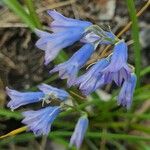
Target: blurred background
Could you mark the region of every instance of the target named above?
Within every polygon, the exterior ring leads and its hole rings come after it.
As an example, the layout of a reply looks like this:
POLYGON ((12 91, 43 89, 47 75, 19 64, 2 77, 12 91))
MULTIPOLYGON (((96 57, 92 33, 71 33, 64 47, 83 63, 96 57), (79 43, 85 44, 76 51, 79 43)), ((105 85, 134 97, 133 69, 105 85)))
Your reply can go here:
MULTIPOLYGON (((21 91, 28 90, 36 90, 36 85, 43 82, 65 88, 66 82, 58 79, 58 75, 49 76, 48 72, 54 65, 67 60, 80 45, 79 43, 64 50, 53 63, 46 67, 43 65, 44 57, 44 53, 35 47, 35 43, 38 38, 33 32, 33 28, 43 28, 43 30, 49 30, 48 25, 52 20, 46 13, 46 10, 51 9, 55 9, 64 15, 68 17, 90 21, 95 24, 103 26, 110 26, 114 34, 119 33, 128 23, 131 20, 129 12, 130 8, 129 4, 127 0, 1 0, 0 3, 0 135, 3 135, 24 125, 20 123, 22 118, 20 111, 27 108, 23 107, 15 112, 11 112, 6 106, 9 99, 5 93, 5 87, 7 86, 21 91)), ((130 29, 121 36, 129 45, 129 63, 138 66, 134 58, 139 57, 138 61, 142 65, 138 69, 140 73, 139 77, 141 82, 140 86, 135 91, 133 103, 131 110, 127 111, 123 108, 117 107, 116 96, 119 91, 116 86, 112 84, 98 90, 85 100, 75 97, 82 105, 88 101, 93 101, 93 104, 83 108, 90 112, 89 121, 90 119, 90 124, 87 135, 82 146, 81 150, 150 150, 150 82, 150 9, 148 8, 138 19, 139 32, 130 29), (139 44, 134 38, 134 35, 138 35, 139 44), (136 55, 138 50, 134 48, 137 47, 140 51, 140 57, 136 55)), ((0 140, 0 150, 38 150, 64 150, 68 149, 68 142, 78 117, 75 112, 58 118, 54 123, 49 138, 43 137, 36 138, 31 132, 24 132, 17 135, 0 140)), ((134 0, 134 6, 138 12, 149 0, 134 0)), ((105 47, 100 46, 87 65, 96 60, 105 47)), ((80 93, 78 90, 73 88, 72 90, 80 93)), ((132 28, 136 27, 135 23, 132 28)))

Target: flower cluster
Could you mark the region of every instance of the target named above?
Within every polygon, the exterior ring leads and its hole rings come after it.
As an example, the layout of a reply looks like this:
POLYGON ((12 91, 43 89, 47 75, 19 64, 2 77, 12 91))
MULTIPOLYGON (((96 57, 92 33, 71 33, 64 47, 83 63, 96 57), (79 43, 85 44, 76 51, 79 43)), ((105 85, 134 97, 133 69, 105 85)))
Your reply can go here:
MULTIPOLYGON (((23 106, 32 103, 40 102, 45 102, 48 104, 53 100, 58 100, 61 104, 69 98, 69 95, 65 90, 59 89, 43 83, 38 86, 38 89, 41 91, 35 92, 19 92, 15 90, 10 89, 6 86, 6 91, 8 95, 11 99, 8 104, 7 106, 13 110, 21 106, 23 106)), ((27 125, 28 129, 29 130, 33 131, 33 133, 37 136, 44 135, 48 135, 51 129, 51 126, 56 117, 63 111, 64 107, 63 105, 56 105, 54 106, 48 106, 39 110, 30 110, 22 112, 22 116, 23 114, 24 118, 22 121, 23 124, 27 125)), ((77 124, 74 132, 71 138, 70 142, 70 146, 74 145, 79 148, 81 145, 84 136, 88 126, 88 120, 87 116, 83 115, 85 116, 80 117, 77 124), (79 138, 80 135, 80 140, 79 138)))
MULTIPOLYGON (((44 32, 39 30, 36 30, 37 35, 41 38, 36 42, 37 47, 45 51, 45 63, 46 65, 55 58, 59 51, 65 47, 71 45, 75 42, 80 40, 83 45, 77 52, 75 52, 71 58, 65 62, 62 63, 55 66, 50 72, 51 73, 59 72, 59 77, 62 79, 67 79, 67 83, 68 87, 73 86, 79 86, 79 88, 84 95, 88 95, 104 85, 114 81, 118 87, 122 86, 123 90, 122 89, 120 93, 118 99, 118 104, 129 108, 131 104, 132 100, 132 96, 127 95, 133 95, 134 90, 135 86, 132 86, 132 90, 128 90, 129 93, 125 93, 125 88, 128 87, 123 84, 129 84, 133 77, 136 78, 135 73, 134 75, 133 70, 127 62, 128 54, 128 49, 127 45, 124 40, 120 40, 110 31, 105 31, 98 26, 93 24, 89 22, 73 19, 67 18, 55 11, 48 11, 48 14, 55 20, 49 25, 53 33, 44 32), (102 44, 109 45, 114 45, 113 51, 111 55, 105 58, 103 58, 98 61, 84 74, 78 77, 78 73, 80 69, 84 66, 91 56, 96 49, 97 46, 102 44), (125 103, 121 100, 122 96, 123 95, 125 103)), ((130 84, 135 85, 136 83, 136 79, 130 84)))
MULTIPOLYGON (((74 53, 71 58, 64 62, 55 66, 51 71, 50 69, 50 74, 57 72, 59 72, 59 77, 62 79, 67 79, 67 83, 68 87, 73 86, 78 86, 82 93, 86 96, 90 94, 103 86, 112 82, 115 82, 117 86, 122 87, 118 97, 118 105, 121 105, 127 108, 130 108, 134 91, 136 84, 136 76, 134 73, 133 67, 127 63, 128 55, 128 49, 127 45, 124 40, 120 40, 110 31, 105 31, 97 25, 93 25, 91 22, 68 18, 62 15, 54 10, 49 10, 48 13, 53 19, 53 21, 50 25, 51 33, 36 29, 35 28, 35 32, 40 39, 35 43, 37 47, 45 52, 45 65, 47 65, 53 60, 54 60, 62 49, 72 45, 73 44, 78 41, 81 42, 82 46, 79 50, 74 53), (113 45, 113 52, 108 56, 99 60, 87 70, 87 72, 80 76, 78 76, 79 71, 85 65, 92 55, 96 49, 98 45, 113 45)), ((8 95, 11 99, 7 106, 13 110, 21 106, 37 102, 41 102, 49 104, 54 100, 58 100, 60 102, 58 105, 52 106, 53 105, 35 111, 31 110, 23 112, 22 114, 24 117, 22 123, 26 124, 29 130, 33 131, 35 135, 44 135, 49 133, 51 129, 51 126, 54 120, 62 111, 66 109, 66 106, 64 102, 69 98, 69 94, 65 91, 51 86, 43 83, 38 86, 39 92, 20 92, 7 88, 6 89, 8 95)), ((83 114, 79 119, 76 126, 73 134, 70 141, 70 146, 75 145, 79 149, 88 126, 88 120, 87 115, 83 114)))
MULTIPOLYGON (((53 100, 58 100, 61 102, 65 101, 68 99, 69 95, 67 92, 61 89, 58 89, 49 85, 45 84, 42 84, 38 86, 38 87, 40 91, 36 92, 19 92, 15 90, 9 89, 7 86, 6 89, 7 93, 11 100, 8 104, 7 106, 11 108, 13 110, 21 106, 26 105, 31 103, 35 103, 40 101, 48 103, 52 101, 53 100)), ((61 107, 59 106, 49 106, 36 111, 34 111, 32 110, 23 112, 22 115, 26 118, 21 122, 27 125, 29 129, 33 131, 35 135, 44 135, 49 133, 51 126, 51 125, 54 120, 58 115, 61 111, 61 107)))

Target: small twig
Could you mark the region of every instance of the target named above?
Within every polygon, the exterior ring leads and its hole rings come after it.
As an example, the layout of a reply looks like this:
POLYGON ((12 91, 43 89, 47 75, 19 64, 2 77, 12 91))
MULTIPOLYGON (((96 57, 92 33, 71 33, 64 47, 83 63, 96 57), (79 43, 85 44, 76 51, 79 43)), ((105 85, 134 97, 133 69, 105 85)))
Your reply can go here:
MULTIPOLYGON (((142 105, 135 113, 137 116, 142 114, 148 110, 150 109, 150 100, 147 100, 147 101, 142 104, 142 105)), ((131 123, 133 123, 137 122, 138 118, 136 117, 134 117, 131 121, 131 123)))
POLYGON ((0 28, 14 28, 12 27, 17 28, 19 27, 20 28, 28 28, 28 26, 26 24, 22 23, 11 23, 5 22, 7 23, 0 23, 0 28))
POLYGON ((79 98, 85 100, 87 98, 85 97, 84 97, 70 90, 69 92, 73 95, 74 95, 79 98))
POLYGON ((21 133, 27 130, 28 129, 27 126, 23 126, 23 127, 16 129, 4 135, 0 136, 0 139, 2 139, 6 137, 13 136, 17 134, 21 133))
POLYGON ((47 136, 43 136, 42 139, 42 141, 40 145, 41 145, 40 148, 40 150, 44 150, 46 146, 47 138, 47 136))

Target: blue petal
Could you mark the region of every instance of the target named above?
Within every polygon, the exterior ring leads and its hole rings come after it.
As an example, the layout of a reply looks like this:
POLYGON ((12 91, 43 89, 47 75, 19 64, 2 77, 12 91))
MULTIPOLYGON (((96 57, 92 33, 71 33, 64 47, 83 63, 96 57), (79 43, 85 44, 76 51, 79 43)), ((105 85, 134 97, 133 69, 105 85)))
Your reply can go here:
POLYGON ((59 71, 59 75, 61 79, 68 79, 68 86, 71 86, 73 83, 75 79, 80 68, 82 68, 82 67, 87 61, 93 53, 94 51, 94 46, 91 44, 86 44, 75 53, 73 55, 69 60, 63 63, 58 65, 53 69, 49 72, 52 73, 59 71))
POLYGON ((102 77, 103 75, 100 71, 106 67, 109 63, 110 62, 106 59, 101 59, 101 60, 91 67, 88 71, 89 72, 87 72, 78 78, 76 80, 75 85, 78 85, 80 90, 81 90, 84 95, 87 95, 91 93, 103 85, 104 85, 104 77, 102 77))
POLYGON ((125 42, 123 41, 121 41, 115 45, 113 54, 111 58, 110 63, 102 72, 104 75, 105 73, 105 82, 108 83, 112 81, 113 80, 114 80, 116 84, 120 86, 122 84, 123 80, 125 80, 129 78, 131 71, 132 70, 128 67, 127 62, 127 46, 125 42))
POLYGON ((113 72, 115 72, 119 70, 126 65, 127 61, 127 46, 125 42, 123 41, 121 41, 115 45, 113 55, 112 54, 110 65, 104 70, 108 70, 108 69, 112 71, 113 72))
POLYGON ((43 83, 44 84, 41 84, 37 87, 45 94, 50 94, 55 95, 56 98, 63 101, 64 101, 65 99, 66 101, 69 96, 69 94, 65 91, 51 86, 43 83))
POLYGON ((35 29, 34 32, 35 32, 37 36, 41 38, 42 37, 48 37, 49 35, 49 33, 48 32, 37 29, 35 29))
POLYGON ((89 122, 87 117, 80 117, 77 123, 74 131, 71 137, 70 142, 70 147, 74 145, 79 149, 80 148, 84 137, 87 129, 88 127, 89 122))
POLYGON ((68 30, 70 28, 80 28, 84 29, 90 26, 91 25, 93 24, 91 22, 83 21, 76 19, 68 18, 59 13, 54 10, 49 10, 47 11, 48 13, 54 20, 50 25, 51 28, 53 32, 61 32, 65 30, 68 30))
POLYGON ((42 92, 19 92, 15 90, 12 90, 7 87, 6 88, 7 95, 11 98, 11 101, 6 105, 9 107, 13 110, 21 106, 28 104, 37 102, 41 101, 44 96, 44 93, 42 92))
POLYGON ((85 95, 86 96, 97 90, 99 88, 100 88, 105 85, 104 79, 103 76, 101 77, 98 79, 99 78, 95 79, 97 78, 93 79, 93 82, 92 80, 90 84, 90 82, 83 87, 81 88, 80 89, 84 96, 85 95))
POLYGON ((55 33, 51 34, 49 32, 49 36, 44 36, 43 38, 43 36, 36 42, 36 46, 41 49, 45 51, 45 65, 46 65, 55 58, 62 49, 66 47, 71 45, 77 41, 81 38, 83 33, 83 29, 80 28, 76 29, 71 28, 71 29, 59 33, 55 33))
POLYGON ((135 89, 136 83, 136 79, 137 81, 136 75, 133 73, 132 73, 129 79, 124 81, 123 85, 122 86, 121 90, 118 97, 118 104, 123 106, 127 108, 128 109, 131 107, 133 95, 135 89))
POLYGON ((36 136, 44 135, 48 135, 49 131, 50 133, 51 125, 56 117, 57 117, 60 112, 60 107, 56 106, 52 107, 48 107, 41 109, 37 111, 31 111, 33 110, 24 112, 21 114, 25 117, 22 121, 22 123, 26 124, 28 128, 32 131, 33 131, 36 136))

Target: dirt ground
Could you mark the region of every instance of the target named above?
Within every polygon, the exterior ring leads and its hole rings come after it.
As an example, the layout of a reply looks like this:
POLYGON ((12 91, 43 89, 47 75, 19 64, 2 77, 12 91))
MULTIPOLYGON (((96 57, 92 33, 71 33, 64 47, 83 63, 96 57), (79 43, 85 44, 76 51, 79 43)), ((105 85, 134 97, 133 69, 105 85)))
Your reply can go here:
MULTIPOLYGON (((48 71, 53 65, 52 63, 47 67, 43 65, 44 57, 44 53, 34 46, 37 39, 36 35, 29 30, 24 23, 20 21, 19 17, 2 4, 0 4, 0 99, 0 103, 1 107, 6 107, 7 99, 4 90, 6 85, 15 89, 22 90, 30 88, 45 80, 49 77, 48 71)), ((49 9, 55 9, 60 12, 64 15, 68 17, 79 18, 84 20, 88 20, 96 24, 105 26, 109 25, 114 33, 118 33, 127 23, 129 19, 128 11, 124 0, 76 0, 78 1, 70 0, 67 1, 63 0, 38 0, 35 1, 36 9, 41 21, 47 29, 48 24, 51 20, 48 16, 45 11, 49 9)), ((142 48, 142 69, 146 66, 150 65, 150 41, 150 10, 146 10, 139 19, 140 35, 140 41, 142 48)), ((129 43, 129 61, 132 65, 134 59, 132 43, 130 32, 130 30, 121 36, 129 43)), ((146 1, 147 0, 136 0, 136 7, 138 11, 141 8, 146 1)), ((150 75, 146 75, 142 80, 142 83, 150 83, 150 75)), ((10 127, 13 129, 20 126, 15 124, 10 127)), ((10 120, 5 124, 9 124, 11 122, 10 120)))

